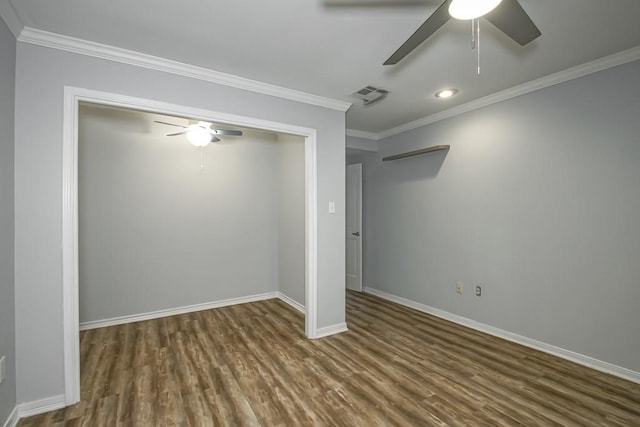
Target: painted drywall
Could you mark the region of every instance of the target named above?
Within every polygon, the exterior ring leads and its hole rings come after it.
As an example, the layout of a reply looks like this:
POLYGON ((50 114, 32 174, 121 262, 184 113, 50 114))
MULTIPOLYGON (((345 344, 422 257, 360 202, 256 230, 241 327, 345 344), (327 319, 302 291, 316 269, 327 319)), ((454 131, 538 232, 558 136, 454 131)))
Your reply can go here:
POLYGON ((377 157, 364 159, 365 245, 365 284, 376 289, 638 372, 640 372, 640 341, 638 337, 640 290, 640 228, 637 223, 640 216, 640 62, 635 62, 554 86, 380 141, 377 157), (381 157, 440 144, 451 144, 450 151, 383 163, 381 157), (455 294, 456 281, 464 282, 464 295, 455 294), (482 285, 482 297, 474 296, 475 285, 482 285))
MULTIPOLYGON (((367 151, 359 149, 347 148, 346 151, 346 158, 347 164, 363 163, 369 161, 374 162, 377 158, 376 152, 367 151)), ((353 139, 353 137, 347 137, 348 140, 353 139)))
POLYGON ((279 291, 304 307, 305 303, 305 210, 304 206, 305 194, 304 140, 299 137, 288 135, 278 135, 279 161, 279 227, 278 247, 279 259, 279 291))
MULTIPOLYGON (((204 168, 200 168, 200 150, 190 145, 184 137, 167 137, 163 134, 174 130, 164 125, 153 123, 153 119, 172 122, 171 118, 133 111, 85 105, 80 108, 79 144, 79 200, 80 322, 95 321, 278 291, 279 178, 281 169, 276 134, 246 130, 243 137, 229 137, 203 150, 204 168)), ((299 201, 304 221, 304 198, 299 201)))
POLYGON ((0 424, 4 425, 16 403, 15 368, 14 281, 14 100, 16 53, 16 41, 2 19, 0 19, 0 83, 0 357, 6 356, 6 379, 0 386, 0 424))
POLYGON ((17 402, 28 402, 62 394, 64 390, 63 369, 62 262, 60 249, 62 238, 62 160, 63 94, 65 85, 120 94, 317 129, 318 229, 318 327, 324 327, 344 322, 344 224, 345 142, 345 116, 342 112, 115 62, 19 42, 17 56, 16 91, 15 199, 16 207, 16 308, 17 402), (326 207, 331 200, 337 201, 337 215, 329 214, 326 207))

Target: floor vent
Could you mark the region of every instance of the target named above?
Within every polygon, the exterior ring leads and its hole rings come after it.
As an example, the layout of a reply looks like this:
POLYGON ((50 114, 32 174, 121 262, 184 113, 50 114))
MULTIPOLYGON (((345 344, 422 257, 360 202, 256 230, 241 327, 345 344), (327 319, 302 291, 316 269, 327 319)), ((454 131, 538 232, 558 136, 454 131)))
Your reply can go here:
POLYGON ((371 86, 367 86, 350 95, 357 99, 362 100, 364 105, 369 105, 382 99, 386 97, 389 93, 389 91, 371 86))

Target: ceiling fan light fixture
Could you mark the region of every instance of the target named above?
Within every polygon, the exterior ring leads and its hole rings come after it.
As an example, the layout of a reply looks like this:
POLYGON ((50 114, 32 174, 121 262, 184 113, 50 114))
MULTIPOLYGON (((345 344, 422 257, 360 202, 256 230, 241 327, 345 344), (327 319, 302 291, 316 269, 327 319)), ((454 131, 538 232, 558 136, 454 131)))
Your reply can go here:
POLYGON ((503 0, 453 0, 449 6, 449 13, 451 17, 460 20, 467 20, 476 19, 490 12, 498 6, 503 0))
POLYGON ((187 129, 186 135, 187 139, 190 143, 196 147, 202 148, 207 146, 211 141, 212 137, 208 130, 201 126, 193 124, 195 125, 190 125, 187 129))
POLYGON ((444 99, 449 98, 456 94, 459 90, 452 88, 446 88, 448 89, 443 89, 435 93, 434 96, 439 99, 444 99))

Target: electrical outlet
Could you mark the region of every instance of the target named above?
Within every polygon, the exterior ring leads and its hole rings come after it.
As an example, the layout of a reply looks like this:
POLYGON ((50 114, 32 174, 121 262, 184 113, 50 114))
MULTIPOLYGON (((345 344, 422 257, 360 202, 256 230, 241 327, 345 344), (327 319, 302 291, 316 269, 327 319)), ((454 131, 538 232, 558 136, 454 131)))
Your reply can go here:
POLYGON ((459 294, 463 294, 464 288, 464 284, 461 282, 457 282, 456 285, 456 292, 459 294))
POLYGON ((475 292, 476 296, 480 297, 481 295, 481 286, 477 285, 479 286, 476 286, 475 292))
POLYGON ((0 383, 1 385, 4 381, 6 376, 6 356, 2 356, 0 359, 0 383))

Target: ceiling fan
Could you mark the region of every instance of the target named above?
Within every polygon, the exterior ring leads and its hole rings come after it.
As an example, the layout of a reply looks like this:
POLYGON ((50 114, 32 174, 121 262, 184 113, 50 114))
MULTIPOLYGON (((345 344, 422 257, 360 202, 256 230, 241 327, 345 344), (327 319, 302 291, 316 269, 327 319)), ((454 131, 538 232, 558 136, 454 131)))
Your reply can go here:
POLYGON ((446 0, 436 10, 414 33, 410 38, 385 61, 383 65, 392 65, 396 64, 431 36, 441 27, 452 18, 464 20, 472 20, 474 26, 477 19, 484 17, 496 27, 523 47, 541 35, 539 30, 517 0, 446 0))
POLYGON ((211 128, 212 123, 208 122, 200 121, 196 124, 192 124, 187 126, 156 120, 155 123, 179 127, 185 129, 181 131, 165 135, 170 136, 186 135, 188 141, 193 145, 199 148, 203 148, 212 142, 217 142, 221 140, 218 136, 221 135, 242 136, 244 132, 237 130, 228 130, 211 128))

